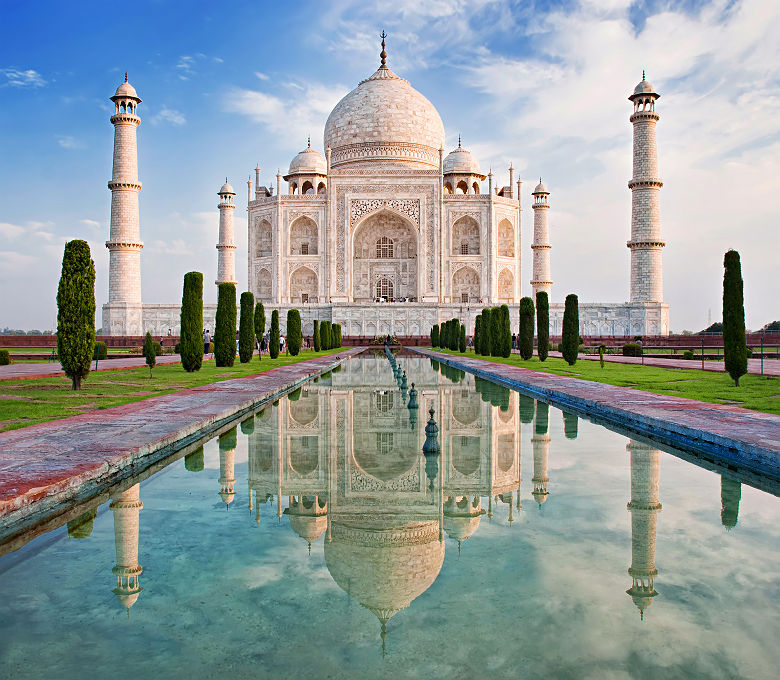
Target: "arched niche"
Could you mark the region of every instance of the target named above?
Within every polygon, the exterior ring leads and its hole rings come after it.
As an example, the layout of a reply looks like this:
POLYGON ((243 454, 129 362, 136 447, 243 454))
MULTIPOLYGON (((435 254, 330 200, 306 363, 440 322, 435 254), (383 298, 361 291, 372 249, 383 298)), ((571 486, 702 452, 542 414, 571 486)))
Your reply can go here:
POLYGON ((272 228, 270 223, 267 219, 262 219, 257 222, 255 238, 255 257, 266 257, 272 255, 272 228))
POLYGON ((498 296, 501 301, 512 301, 514 298, 514 275, 507 269, 505 269, 500 272, 498 282, 498 296))
POLYGON ((316 223, 309 217, 303 216, 294 220, 290 228, 290 255, 318 255, 318 228, 316 223))
POLYGON ((498 228, 498 255, 502 257, 515 257, 515 249, 514 228, 510 221, 506 219, 502 219, 499 223, 498 228))
POLYGON ((304 303, 317 301, 317 296, 318 278, 315 272, 308 267, 297 267, 291 275, 289 288, 291 302, 295 303, 300 302, 304 303))
POLYGON ((462 267, 455 272, 452 281, 452 292, 453 300, 457 302, 466 303, 478 302, 480 298, 480 286, 479 275, 476 270, 471 267, 462 267))
POLYGON ((377 285, 386 290, 392 289, 391 297, 396 300, 409 298, 416 300, 417 296, 418 268, 418 235, 415 226, 405 218, 389 210, 382 210, 363 219, 356 227, 353 239, 353 257, 352 292, 354 300, 368 302, 377 299, 377 285))
POLYGON ((471 255, 476 255, 480 254, 480 230, 479 225, 475 219, 469 216, 463 216, 454 222, 452 232, 452 255, 459 255, 466 254, 471 255))
POLYGON ((272 300, 273 290, 271 273, 267 269, 263 268, 258 271, 256 288, 258 301, 269 302, 272 300))

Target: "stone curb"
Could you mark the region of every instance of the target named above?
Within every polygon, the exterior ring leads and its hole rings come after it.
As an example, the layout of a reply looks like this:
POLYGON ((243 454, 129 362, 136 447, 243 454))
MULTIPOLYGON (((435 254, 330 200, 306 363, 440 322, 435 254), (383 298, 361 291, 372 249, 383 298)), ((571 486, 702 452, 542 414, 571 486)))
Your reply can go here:
POLYGON ((701 454, 727 466, 738 466, 780 482, 780 416, 677 397, 649 393, 631 388, 609 385, 494 363, 484 359, 460 358, 421 348, 406 348, 483 378, 540 398, 555 405, 564 407, 597 422, 601 421, 664 443, 701 454), (698 426, 681 422, 685 418, 700 418, 698 426), (523 379, 512 377, 509 372, 521 371, 523 379), (731 430, 729 434, 717 431, 716 425, 731 430), (557 384, 548 386, 544 382, 557 384))
POLYGON ((251 376, 209 384, 100 411, 11 431, 0 434, 0 543, 34 526, 64 512, 70 504, 86 501, 101 491, 175 454, 198 440, 223 428, 265 403, 277 398, 314 377, 330 371, 347 359, 363 351, 362 347, 273 369, 251 376), (106 439, 121 438, 133 431, 143 439, 147 436, 137 430, 150 429, 146 442, 111 448, 111 443, 103 443, 97 431, 106 431, 106 439), (51 449, 58 438, 73 442, 74 446, 51 455, 51 449), (88 440, 83 447, 75 448, 75 442, 88 440), (149 416, 140 421, 137 416, 142 412, 149 416), (209 412, 204 418, 194 415, 209 412), (300 373, 307 366, 313 370, 300 373), (28 452, 33 460, 24 459, 28 452))

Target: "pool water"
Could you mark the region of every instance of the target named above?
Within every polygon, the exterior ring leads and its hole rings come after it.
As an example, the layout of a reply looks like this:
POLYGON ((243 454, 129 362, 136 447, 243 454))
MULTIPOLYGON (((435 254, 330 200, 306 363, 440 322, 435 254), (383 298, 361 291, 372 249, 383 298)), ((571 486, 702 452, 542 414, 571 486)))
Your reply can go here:
POLYGON ((319 678, 734 678, 776 678, 778 669, 780 510, 776 495, 751 487, 737 471, 722 475, 521 394, 419 356, 399 356, 397 378, 386 356, 369 352, 267 406, 144 481, 121 484, 108 502, 0 558, 0 678, 298 678, 312 672, 319 678), (438 432, 428 437, 442 452, 422 455, 431 408, 438 432), (419 408, 408 408, 413 381, 419 408))

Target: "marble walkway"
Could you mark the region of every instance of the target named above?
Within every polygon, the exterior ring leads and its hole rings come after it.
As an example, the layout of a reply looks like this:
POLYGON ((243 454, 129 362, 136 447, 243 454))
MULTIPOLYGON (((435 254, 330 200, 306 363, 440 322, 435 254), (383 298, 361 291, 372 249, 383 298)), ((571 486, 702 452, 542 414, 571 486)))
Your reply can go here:
POLYGON ((342 352, 272 369, 256 375, 209 384, 138 402, 0 433, 0 540, 17 532, 19 528, 50 517, 61 511, 64 504, 86 498, 89 494, 139 472, 172 453, 174 443, 215 431, 237 416, 312 376, 328 371, 345 359, 360 352, 364 348, 349 348, 342 352))
POLYGON ((626 387, 616 386, 522 368, 464 356, 454 356, 419 348, 409 348, 469 372, 548 400, 557 405, 575 410, 585 416, 660 440, 664 443, 704 454, 723 464, 736 465, 780 480, 780 416, 748 410, 734 406, 708 403, 679 397, 654 394, 626 387))
MULTIPOLYGON (((5 366, 0 366, 0 380, 8 380, 32 378, 55 377, 64 375, 64 372, 59 364, 54 362, 48 363, 15 363, 5 366)), ((140 357, 123 358, 102 360, 98 362, 98 371, 134 369, 146 365, 145 358, 140 357)), ((162 355, 157 357, 157 365, 180 363, 180 355, 162 355)), ((91 365, 91 370, 94 370, 94 360, 91 365)))

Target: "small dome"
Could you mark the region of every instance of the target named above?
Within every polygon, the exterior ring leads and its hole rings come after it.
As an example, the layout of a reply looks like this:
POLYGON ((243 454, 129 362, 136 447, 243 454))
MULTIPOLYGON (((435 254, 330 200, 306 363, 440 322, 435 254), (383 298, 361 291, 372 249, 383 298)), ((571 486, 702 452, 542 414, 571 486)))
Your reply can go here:
POLYGON ((482 516, 479 514, 472 516, 452 516, 445 514, 443 521, 444 529, 449 538, 460 541, 466 540, 478 530, 482 516))
POLYGON ((290 163, 288 175, 303 174, 308 174, 327 175, 327 164, 325 159, 320 153, 313 149, 307 148, 296 155, 290 163))
POLYGON ((223 185, 218 193, 221 195, 224 194, 230 194, 235 195, 235 192, 232 186, 226 181, 223 185))
POLYGON ((135 99, 140 102, 141 100, 138 96, 136 91, 134 87, 127 81, 127 76, 125 76, 125 81, 117 88, 114 97, 111 99, 118 98, 130 98, 135 99))
POLYGON ((545 503, 548 497, 548 492, 538 491, 532 491, 532 495, 540 507, 544 503, 545 503))
POLYGON ((635 95, 644 94, 655 94, 654 89, 652 85, 648 81, 643 79, 639 84, 635 87, 634 92, 635 95))
POLYGON ((454 174, 452 173, 481 175, 478 161, 474 157, 470 152, 462 148, 459 141, 459 146, 445 157, 443 164, 443 174, 454 174))
POLYGON ((314 541, 327 529, 327 516, 323 515, 309 516, 308 515, 290 515, 290 526, 298 535, 309 543, 314 541))
POLYGON ((540 181, 538 185, 537 185, 532 193, 532 195, 541 194, 549 194, 549 192, 546 187, 542 182, 540 177, 540 181))

